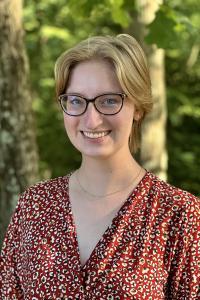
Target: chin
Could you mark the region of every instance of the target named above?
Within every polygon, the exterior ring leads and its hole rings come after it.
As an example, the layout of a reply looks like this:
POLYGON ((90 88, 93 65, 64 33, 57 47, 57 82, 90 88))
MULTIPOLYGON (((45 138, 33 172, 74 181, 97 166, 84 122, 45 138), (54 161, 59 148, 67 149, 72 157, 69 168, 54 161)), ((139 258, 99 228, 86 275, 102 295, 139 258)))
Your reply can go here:
POLYGON ((97 159, 104 159, 109 158, 112 154, 106 151, 80 151, 82 155, 83 156, 92 158, 97 159))
POLYGON ((97 159, 105 159, 110 157, 114 154, 112 150, 107 147, 87 147, 89 148, 83 147, 78 147, 75 145, 74 145, 78 151, 83 155, 81 156, 89 157, 97 159))
POLYGON ((121 151, 122 155, 123 155, 124 152, 123 145, 119 144, 108 144, 108 143, 103 145, 97 144, 89 145, 75 141, 73 142, 71 138, 71 141, 75 148, 80 152, 82 156, 87 157, 89 157, 95 159, 103 160, 111 158, 112 158, 117 154, 119 155, 121 151))

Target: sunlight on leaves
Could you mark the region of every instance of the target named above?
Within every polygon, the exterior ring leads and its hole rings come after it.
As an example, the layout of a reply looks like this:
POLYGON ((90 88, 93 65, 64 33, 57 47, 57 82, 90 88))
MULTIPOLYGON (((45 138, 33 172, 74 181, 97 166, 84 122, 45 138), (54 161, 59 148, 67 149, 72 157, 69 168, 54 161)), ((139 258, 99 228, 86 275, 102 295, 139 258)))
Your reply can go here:
POLYGON ((45 38, 49 39, 50 38, 55 38, 55 37, 65 41, 69 39, 70 35, 70 34, 67 29, 64 29, 52 26, 44 25, 41 29, 41 35, 45 38))

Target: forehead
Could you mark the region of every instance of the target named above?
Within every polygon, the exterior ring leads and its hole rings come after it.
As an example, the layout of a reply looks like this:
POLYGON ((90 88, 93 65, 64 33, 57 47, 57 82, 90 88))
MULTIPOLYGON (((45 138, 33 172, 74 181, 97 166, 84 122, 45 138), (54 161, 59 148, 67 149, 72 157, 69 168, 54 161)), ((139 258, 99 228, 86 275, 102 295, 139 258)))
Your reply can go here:
POLYGON ((102 93, 115 92, 122 92, 118 79, 111 64, 107 61, 102 59, 94 59, 78 63, 71 71, 66 91, 72 93, 74 92, 84 94, 85 96, 94 97, 98 94, 102 93))

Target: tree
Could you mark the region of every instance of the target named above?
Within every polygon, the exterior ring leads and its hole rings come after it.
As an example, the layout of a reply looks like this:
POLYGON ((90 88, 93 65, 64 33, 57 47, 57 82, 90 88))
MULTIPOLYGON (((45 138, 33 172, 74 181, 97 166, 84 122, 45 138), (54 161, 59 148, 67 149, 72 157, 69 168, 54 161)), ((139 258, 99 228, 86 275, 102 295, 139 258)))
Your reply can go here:
POLYGON ((29 85, 28 82, 29 72, 27 58, 23 40, 22 15, 22 0, 9 0, 0 2, 0 94, 0 112, 1 110, 0 121, 1 130, 0 147, 1 151, 0 156, 0 224, 0 242, 2 240, 12 212, 16 204, 17 199, 19 195, 26 187, 35 182, 38 175, 38 159, 32 110, 32 104, 29 85))
POLYGON ((155 45, 150 45, 145 42, 145 37, 148 32, 148 26, 155 18, 156 11, 158 11, 159 7, 162 3, 162 0, 158 1, 145 0, 136 0, 136 9, 132 16, 132 21, 129 26, 128 32, 136 37, 138 41, 142 44, 147 56, 150 71, 152 86, 152 94, 154 102, 154 107, 152 112, 147 116, 143 125, 140 156, 141 163, 146 169, 150 170, 161 178, 167 180, 167 160, 166 137, 166 121, 167 113, 166 96, 165 77, 164 54, 164 50, 159 48, 155 45))

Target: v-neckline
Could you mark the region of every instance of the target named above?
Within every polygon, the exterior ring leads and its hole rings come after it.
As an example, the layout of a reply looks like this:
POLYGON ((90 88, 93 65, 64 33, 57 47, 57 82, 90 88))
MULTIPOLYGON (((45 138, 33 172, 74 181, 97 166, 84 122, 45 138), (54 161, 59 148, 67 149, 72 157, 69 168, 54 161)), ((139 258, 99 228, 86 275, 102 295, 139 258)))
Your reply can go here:
MULTIPOLYGON (((90 255, 84 264, 85 265, 82 265, 80 257, 80 252, 78 240, 76 224, 75 225, 75 220, 72 208, 72 204, 70 200, 69 191, 69 179, 73 172, 70 172, 67 176, 63 177, 66 182, 66 193, 67 191, 69 210, 71 218, 71 222, 73 229, 74 233, 75 245, 77 252, 77 257, 80 269, 84 272, 88 267, 91 262, 95 256, 96 253, 103 241, 107 235, 109 236, 110 231, 113 229, 114 225, 119 218, 123 213, 123 212, 127 206, 131 204, 133 199, 136 198, 135 196, 140 189, 147 176, 149 175, 149 173, 146 169, 146 172, 137 185, 130 193, 129 195, 118 210, 115 215, 112 219, 110 223, 107 227, 98 241, 95 245, 90 255)), ((137 202, 136 200, 135 203, 137 202)))

